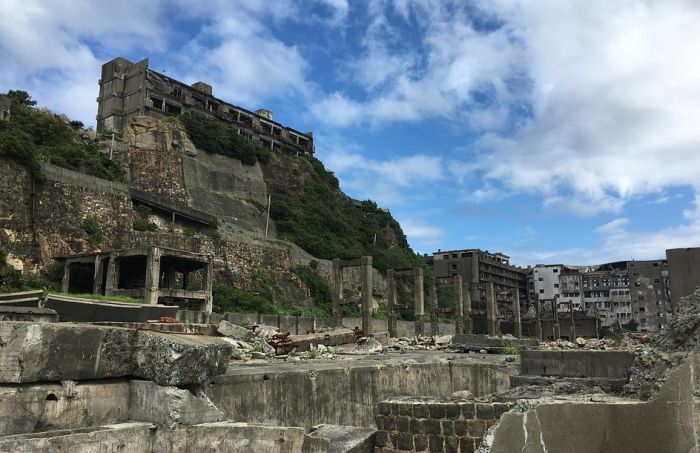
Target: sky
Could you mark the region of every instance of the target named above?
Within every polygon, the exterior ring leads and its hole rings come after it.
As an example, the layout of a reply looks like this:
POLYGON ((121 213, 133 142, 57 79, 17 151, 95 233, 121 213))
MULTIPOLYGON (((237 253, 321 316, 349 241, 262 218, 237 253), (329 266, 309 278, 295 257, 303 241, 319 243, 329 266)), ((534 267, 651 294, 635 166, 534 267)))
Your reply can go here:
POLYGON ((314 132, 317 155, 339 179, 343 190, 353 198, 373 200, 397 217, 413 249, 422 253, 473 247, 510 254, 512 263, 523 266, 541 263, 594 264, 618 260, 663 258, 666 248, 700 246, 700 3, 696 0, 635 1, 629 0, 442 0, 200 0, 196 2, 181 0, 3 0, 0 4, 0 90, 25 89, 42 105, 94 126, 100 65, 119 55, 136 62, 149 57, 151 68, 185 82, 205 81, 213 86, 215 96, 248 109, 268 108, 276 120, 295 129, 314 132))

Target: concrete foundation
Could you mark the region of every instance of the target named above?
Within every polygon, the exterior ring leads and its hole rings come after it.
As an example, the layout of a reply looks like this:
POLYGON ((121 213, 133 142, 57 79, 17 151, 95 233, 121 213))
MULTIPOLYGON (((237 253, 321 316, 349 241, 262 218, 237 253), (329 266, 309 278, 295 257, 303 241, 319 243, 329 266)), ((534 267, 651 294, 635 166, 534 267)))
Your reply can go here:
POLYGON ((629 369, 634 365, 634 353, 625 351, 542 351, 526 350, 521 352, 521 375, 548 376, 555 376, 581 378, 629 378, 629 369))

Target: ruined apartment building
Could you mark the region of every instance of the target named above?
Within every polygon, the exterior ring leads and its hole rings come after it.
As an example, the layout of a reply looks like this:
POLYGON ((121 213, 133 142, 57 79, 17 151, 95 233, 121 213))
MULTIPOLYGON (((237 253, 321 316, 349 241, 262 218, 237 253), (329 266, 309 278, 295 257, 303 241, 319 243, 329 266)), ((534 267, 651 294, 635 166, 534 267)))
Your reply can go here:
POLYGON ((501 253, 491 253, 477 249, 440 251, 425 257, 427 263, 434 271, 436 277, 441 278, 461 275, 465 286, 471 291, 471 300, 485 302, 484 296, 485 284, 493 282, 499 302, 506 304, 512 302, 512 291, 517 290, 519 294, 521 306, 521 311, 529 306, 527 296, 527 270, 510 265, 508 256, 501 253))
POLYGON ((243 138, 260 143, 263 147, 273 150, 305 154, 310 154, 315 151, 312 132, 303 133, 273 121, 271 111, 263 109, 253 112, 226 102, 213 96, 212 86, 200 81, 189 85, 149 69, 149 60, 145 59, 137 63, 119 57, 104 64, 99 82, 98 112, 97 119, 98 132, 119 132, 129 118, 143 115, 161 118, 186 114, 195 114, 217 119, 229 125, 236 130, 243 138))
POLYGON ((653 260, 649 261, 621 261, 594 266, 582 267, 558 265, 536 265, 532 270, 531 286, 545 309, 550 309, 555 304, 559 313, 566 313, 572 310, 597 317, 603 327, 622 326, 633 320, 637 323, 639 330, 654 332, 662 330, 666 322, 667 288, 668 272, 665 260, 653 260))
POLYGON ((674 309, 678 306, 681 298, 692 294, 700 285, 700 248, 697 247, 693 248, 686 248, 670 249, 666 250, 666 254, 668 267, 668 284, 670 307, 674 309))

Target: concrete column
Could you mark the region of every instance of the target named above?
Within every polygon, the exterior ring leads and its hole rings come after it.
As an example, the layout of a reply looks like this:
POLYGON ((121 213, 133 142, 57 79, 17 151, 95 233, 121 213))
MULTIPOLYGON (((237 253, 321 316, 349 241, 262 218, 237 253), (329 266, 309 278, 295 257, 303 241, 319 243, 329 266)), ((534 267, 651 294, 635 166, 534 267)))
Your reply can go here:
POLYGON ((486 285, 486 303, 487 325, 487 331, 488 335, 492 336, 496 336, 498 332, 497 303, 494 285, 493 282, 488 282, 486 285))
POLYGON ((342 323, 342 310, 341 303, 343 295, 342 272, 340 265, 340 259, 334 259, 332 263, 332 318, 331 323, 332 327, 339 327, 342 323))
POLYGON ((517 339, 522 337, 522 328, 520 306, 520 294, 519 289, 513 289, 513 315, 514 335, 517 339))
POLYGON ((439 335, 438 315, 437 310, 438 305, 437 296, 437 289, 436 278, 432 277, 430 281, 429 292, 429 306, 430 328, 430 332, 431 336, 435 336, 439 335))
POLYGON ((107 267, 107 275, 106 282, 104 290, 104 295, 111 295, 114 289, 118 286, 117 257, 115 254, 109 254, 109 261, 107 267))
POLYGON ((570 322, 571 320, 570 329, 570 341, 572 341, 573 342, 576 338, 576 332, 575 323, 574 310, 573 305, 574 307, 573 301, 569 301, 570 313, 570 322))
POLYGON ((542 312, 541 309, 541 305, 539 297, 539 294, 535 294, 535 313, 536 317, 535 322, 535 330, 536 338, 541 342, 543 338, 542 327, 541 316, 542 312))
POLYGON ((463 291, 464 298, 463 309, 463 317, 464 325, 463 332, 466 334, 473 334, 472 309, 472 304, 471 291, 468 285, 465 292, 463 291))
POLYGON ((72 264, 70 260, 66 260, 64 264, 64 271, 62 280, 61 291, 65 293, 69 292, 70 275, 71 269, 70 270, 71 264, 72 264))
POLYGON ((373 288, 372 281, 372 256, 362 256, 360 261, 361 269, 360 278, 361 276, 361 305, 362 329, 365 336, 369 336, 373 334, 372 323, 372 308, 373 303, 372 292, 373 288))
POLYGON ((147 257, 144 297, 147 304, 157 305, 159 293, 160 259, 161 252, 159 248, 155 247, 149 247, 147 257))
POLYGON ((463 290, 462 279, 461 275, 454 275, 453 278, 454 300, 455 334, 459 334, 464 333, 464 320, 463 316, 464 306, 463 290))
POLYGON ((102 282, 103 282, 104 272, 103 266, 102 264, 107 257, 99 255, 96 255, 95 261, 95 265, 93 287, 93 294, 103 294, 104 290, 102 282))
POLYGON ((556 294, 555 297, 552 304, 553 304, 553 335, 555 340, 559 340, 561 337, 560 333, 560 328, 558 310, 558 300, 556 294))
POLYGON ((203 311, 206 313, 211 313, 213 310, 213 296, 212 292, 213 286, 213 257, 210 256, 208 262, 203 280, 204 283, 205 299, 203 306, 203 311))
POLYGON ((418 268, 414 268, 414 299, 415 321, 415 336, 424 335, 424 304, 423 281, 423 268, 416 267, 418 268))
POLYGON ((396 299, 397 295, 395 278, 393 269, 389 269, 387 272, 388 305, 388 323, 387 327, 389 336, 393 338, 398 336, 397 327, 397 309, 396 307, 397 303, 396 299))

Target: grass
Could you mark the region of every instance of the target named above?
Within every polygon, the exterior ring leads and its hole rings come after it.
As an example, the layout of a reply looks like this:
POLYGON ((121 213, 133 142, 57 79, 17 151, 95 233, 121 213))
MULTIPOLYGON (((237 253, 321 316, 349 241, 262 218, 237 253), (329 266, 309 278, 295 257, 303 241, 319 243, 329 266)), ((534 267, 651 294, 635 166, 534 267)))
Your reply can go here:
POLYGON ((126 296, 108 296, 96 294, 84 293, 67 293, 55 291, 50 291, 50 294, 57 296, 62 296, 74 298, 78 298, 87 299, 110 302, 119 302, 137 304, 144 304, 145 302, 143 299, 126 296))

